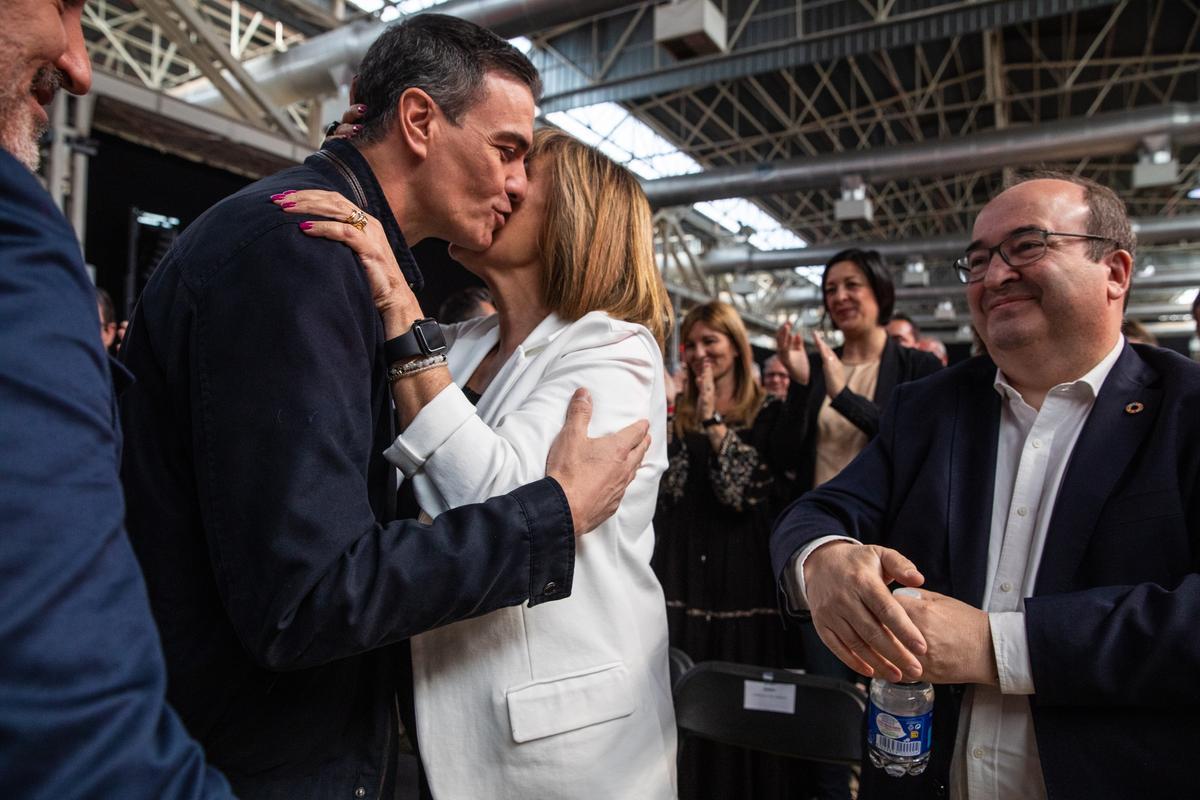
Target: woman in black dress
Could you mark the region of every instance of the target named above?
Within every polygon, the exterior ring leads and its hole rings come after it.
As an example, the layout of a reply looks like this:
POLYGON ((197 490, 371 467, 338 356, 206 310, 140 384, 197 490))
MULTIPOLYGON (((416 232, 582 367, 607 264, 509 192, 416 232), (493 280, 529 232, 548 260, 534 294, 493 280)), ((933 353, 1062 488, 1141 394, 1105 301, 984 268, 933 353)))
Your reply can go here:
MULTIPOLYGON (((799 666, 798 640, 782 628, 767 545, 771 523, 791 494, 799 463, 803 430, 797 407, 766 394, 754 381, 750 368, 752 356, 745 329, 733 307, 716 301, 691 310, 680 325, 689 377, 669 427, 669 466, 661 482, 655 519, 656 547, 653 565, 667 597, 670 642, 697 661, 721 660, 773 667, 799 666)), ((792 796, 798 771, 793 761, 693 740, 684 748, 680 769, 680 793, 683 798, 780 798, 792 796)))

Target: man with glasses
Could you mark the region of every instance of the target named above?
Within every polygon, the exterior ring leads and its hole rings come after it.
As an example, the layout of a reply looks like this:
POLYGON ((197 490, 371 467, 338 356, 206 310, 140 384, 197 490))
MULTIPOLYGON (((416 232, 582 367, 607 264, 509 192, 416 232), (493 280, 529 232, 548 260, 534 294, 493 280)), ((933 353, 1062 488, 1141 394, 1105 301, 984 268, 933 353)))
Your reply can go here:
POLYGON ((764 362, 762 370, 762 384, 765 392, 782 400, 786 400, 790 383, 790 377, 777 355, 772 355, 764 362))
POLYGON ((1200 702, 1200 636, 1200 368, 1171 352, 1127 344, 1119 333, 1133 265, 1134 239, 1122 202, 1111 190, 1076 176, 1056 174, 1023 181, 992 199, 975 220, 973 241, 955 267, 964 281, 973 322, 990 353, 918 382, 897 387, 878 436, 852 465, 784 513, 772 537, 773 563, 793 607, 809 609, 821 637, 843 661, 863 674, 891 680, 929 680, 937 686, 931 766, 920 777, 896 779, 865 765, 861 797, 1050 798, 1189 795, 1194 792, 1189 743, 1190 720, 1200 702), (893 596, 887 586, 894 582, 908 588, 893 596))

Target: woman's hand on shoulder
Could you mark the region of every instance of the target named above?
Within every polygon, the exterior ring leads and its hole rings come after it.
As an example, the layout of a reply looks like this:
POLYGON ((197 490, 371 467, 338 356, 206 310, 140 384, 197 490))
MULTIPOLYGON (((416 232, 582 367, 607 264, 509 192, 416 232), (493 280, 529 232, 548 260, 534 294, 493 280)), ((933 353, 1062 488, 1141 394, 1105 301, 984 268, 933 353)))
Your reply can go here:
POLYGON ((299 223, 300 228, 307 236, 324 238, 343 243, 352 249, 359 258, 369 283, 375 305, 382 315, 391 311, 419 309, 419 305, 397 262, 381 223, 371 215, 360 209, 339 193, 321 190, 286 191, 272 197, 272 201, 285 213, 324 218, 323 220, 306 220, 299 223))
POLYGON ((335 139, 353 139, 362 129, 361 121, 364 117, 367 109, 365 105, 357 104, 349 107, 343 114, 341 120, 332 122, 327 125, 325 130, 326 136, 322 143, 322 147, 335 139))

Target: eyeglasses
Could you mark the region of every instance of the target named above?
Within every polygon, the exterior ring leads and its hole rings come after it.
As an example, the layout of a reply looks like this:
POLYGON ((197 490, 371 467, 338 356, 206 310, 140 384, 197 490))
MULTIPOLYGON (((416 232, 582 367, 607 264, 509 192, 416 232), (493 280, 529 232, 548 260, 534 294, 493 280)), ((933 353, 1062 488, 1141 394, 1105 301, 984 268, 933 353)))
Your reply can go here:
POLYGON ((1030 265, 1040 260, 1046 254, 1048 238, 1052 236, 1076 238, 1116 243, 1114 239, 1090 234, 1067 233, 1036 229, 1028 229, 1014 233, 991 248, 981 247, 969 250, 953 263, 961 283, 967 284, 981 281, 985 276, 993 255, 998 254, 1009 267, 1018 268, 1030 265))

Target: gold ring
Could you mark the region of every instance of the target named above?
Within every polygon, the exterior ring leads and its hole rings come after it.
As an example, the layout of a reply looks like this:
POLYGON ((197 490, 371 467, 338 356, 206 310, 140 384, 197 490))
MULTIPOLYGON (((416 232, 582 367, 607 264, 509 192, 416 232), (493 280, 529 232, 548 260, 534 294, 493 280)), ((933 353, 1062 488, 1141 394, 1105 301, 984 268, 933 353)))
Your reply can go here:
POLYGON ((363 211, 359 209, 355 209, 343 222, 354 227, 360 231, 364 231, 367 223, 367 214, 363 211))

